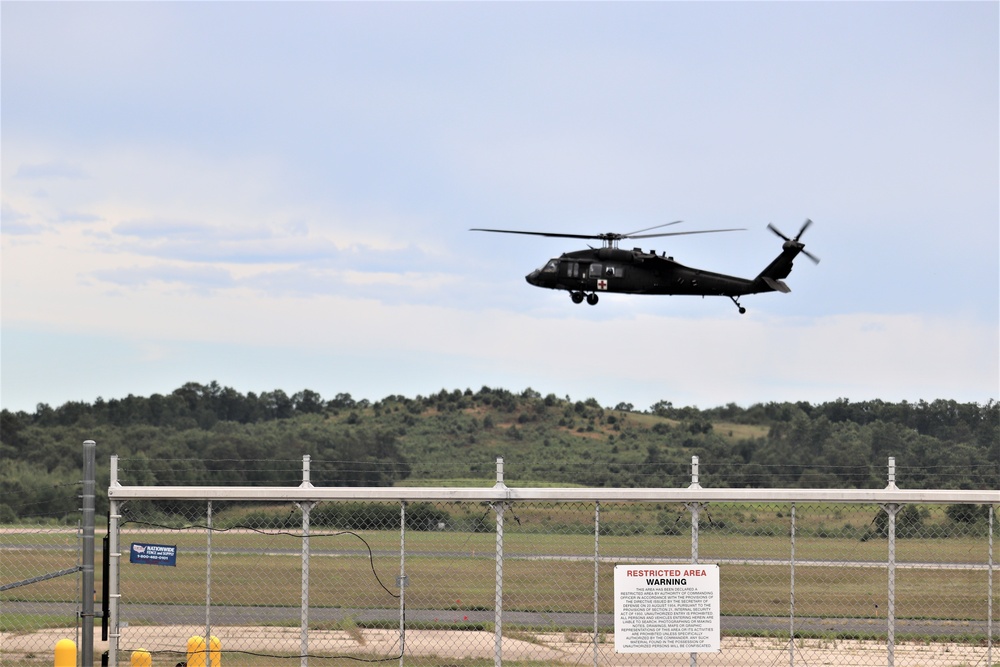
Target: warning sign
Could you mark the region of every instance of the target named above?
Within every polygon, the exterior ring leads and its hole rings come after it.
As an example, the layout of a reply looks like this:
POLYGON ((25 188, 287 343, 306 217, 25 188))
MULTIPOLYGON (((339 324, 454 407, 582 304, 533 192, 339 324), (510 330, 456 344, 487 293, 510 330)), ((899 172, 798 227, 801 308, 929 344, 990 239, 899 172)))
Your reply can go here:
POLYGON ((614 574, 615 594, 615 650, 622 653, 693 652, 716 652, 720 650, 719 566, 715 564, 654 565, 616 565, 614 574))

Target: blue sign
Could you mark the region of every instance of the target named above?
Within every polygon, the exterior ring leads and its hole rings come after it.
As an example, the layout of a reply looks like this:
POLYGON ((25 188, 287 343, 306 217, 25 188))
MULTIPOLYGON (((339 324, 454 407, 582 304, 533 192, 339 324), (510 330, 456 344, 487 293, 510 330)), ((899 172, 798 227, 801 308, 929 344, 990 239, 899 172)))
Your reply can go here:
POLYGON ((130 553, 130 563, 148 564, 170 566, 176 566, 176 555, 177 549, 176 545, 160 545, 154 544, 132 543, 130 553))

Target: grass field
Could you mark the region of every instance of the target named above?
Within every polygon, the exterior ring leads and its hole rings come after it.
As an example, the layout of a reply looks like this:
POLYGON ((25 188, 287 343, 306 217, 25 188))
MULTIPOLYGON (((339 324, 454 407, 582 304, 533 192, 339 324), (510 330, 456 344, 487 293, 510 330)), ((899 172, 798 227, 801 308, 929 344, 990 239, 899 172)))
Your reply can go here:
MULTIPOLYGON (((872 618, 884 613, 887 601, 886 541, 810 537, 795 541, 795 613, 806 616, 872 618)), ((594 537, 589 535, 558 535, 517 532, 516 527, 505 532, 504 592, 506 609, 557 612, 588 612, 593 609, 594 537)), ((407 605, 417 609, 492 609, 495 601, 495 534, 409 531, 406 536, 407 605)), ((398 531, 332 531, 318 530, 310 537, 311 606, 348 608, 391 608, 396 605, 396 577, 400 571, 398 531)), ((985 563, 984 541, 971 538, 897 540, 896 609, 898 617, 985 620, 986 571, 905 566, 909 563, 985 563)), ((294 606, 299 603, 301 576, 301 541, 298 536, 237 531, 212 534, 212 600, 215 605, 294 606)), ((205 532, 142 530, 122 533, 121 587, 123 604, 204 604, 207 566, 205 532), (179 548, 176 568, 130 564, 127 557, 129 542, 175 544, 179 548)), ((721 610, 724 615, 780 616, 789 613, 790 543, 786 536, 745 536, 707 532, 699 537, 700 561, 737 560, 721 566, 721 610)), ((613 610, 613 567, 616 562, 689 561, 691 542, 689 535, 601 536, 597 603, 606 613, 613 610)), ((57 571, 75 564, 75 556, 63 535, 30 535, 31 549, 4 550, 2 573, 5 582, 17 571, 35 574, 57 571)), ((74 600, 76 594, 71 575, 3 592, 3 600, 74 600)), ((95 575, 101 589, 100 566, 95 575)))

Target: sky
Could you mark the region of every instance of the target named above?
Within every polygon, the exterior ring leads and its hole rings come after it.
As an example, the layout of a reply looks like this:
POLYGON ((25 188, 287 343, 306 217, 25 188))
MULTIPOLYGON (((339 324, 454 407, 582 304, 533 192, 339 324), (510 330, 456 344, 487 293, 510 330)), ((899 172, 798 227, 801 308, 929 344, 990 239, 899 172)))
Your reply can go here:
POLYGON ((38 405, 169 393, 187 382, 216 383, 244 392, 311 390, 369 400, 487 386, 645 409, 660 400, 703 408, 774 401, 952 400, 985 403, 1000 394, 1000 4, 995 2, 293 3, 1 3, 0 8, 0 261, 0 407, 33 412, 38 405), (468 231, 492 228, 580 234, 625 233, 680 219, 684 230, 741 228, 746 231, 627 241, 671 255, 685 265, 746 277, 756 276, 782 249, 767 223, 793 236, 807 217, 815 222, 801 239, 821 263, 799 258, 786 282, 793 291, 743 297, 746 314, 721 297, 606 295, 593 307, 527 284, 525 274, 586 241, 468 231))

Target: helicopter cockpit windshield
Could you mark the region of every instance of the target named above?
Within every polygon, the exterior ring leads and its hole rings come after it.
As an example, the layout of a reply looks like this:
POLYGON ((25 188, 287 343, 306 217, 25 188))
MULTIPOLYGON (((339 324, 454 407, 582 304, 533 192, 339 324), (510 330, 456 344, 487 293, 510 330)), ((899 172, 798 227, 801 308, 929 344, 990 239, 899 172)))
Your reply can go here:
POLYGON ((525 277, 529 284, 539 286, 555 284, 560 263, 558 259, 551 259, 541 268, 533 271, 525 277))

